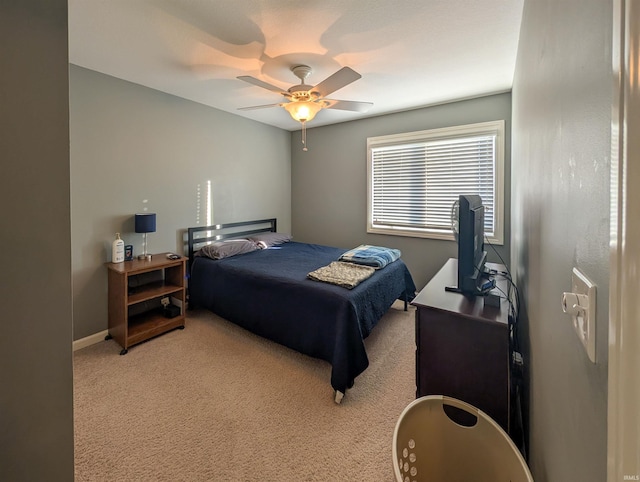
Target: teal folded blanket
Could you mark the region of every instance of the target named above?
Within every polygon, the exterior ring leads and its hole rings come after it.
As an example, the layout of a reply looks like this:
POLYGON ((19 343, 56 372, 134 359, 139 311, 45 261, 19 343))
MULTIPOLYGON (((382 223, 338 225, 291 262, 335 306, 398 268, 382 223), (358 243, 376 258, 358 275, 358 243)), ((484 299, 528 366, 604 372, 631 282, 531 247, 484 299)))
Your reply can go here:
POLYGON ((384 267, 400 258, 401 254, 400 250, 391 248, 367 245, 361 245, 342 254, 339 260, 373 267, 379 269, 384 267))

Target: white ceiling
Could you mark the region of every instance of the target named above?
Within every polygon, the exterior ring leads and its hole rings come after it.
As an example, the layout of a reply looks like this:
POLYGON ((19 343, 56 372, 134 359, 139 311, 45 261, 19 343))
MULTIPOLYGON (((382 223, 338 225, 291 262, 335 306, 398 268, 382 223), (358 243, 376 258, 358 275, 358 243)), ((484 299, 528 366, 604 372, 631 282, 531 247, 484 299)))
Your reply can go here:
POLYGON ((294 65, 305 64, 314 69, 306 83, 315 85, 345 65, 360 73, 362 78, 330 95, 334 99, 373 102, 374 106, 365 114, 335 110, 323 110, 309 123, 311 127, 511 90, 524 0, 132 0, 69 0, 69 54, 71 63, 288 130, 301 128, 281 107, 238 112, 239 107, 277 103, 285 99, 275 93, 236 79, 240 75, 250 75, 285 89, 300 82, 289 69, 294 65))

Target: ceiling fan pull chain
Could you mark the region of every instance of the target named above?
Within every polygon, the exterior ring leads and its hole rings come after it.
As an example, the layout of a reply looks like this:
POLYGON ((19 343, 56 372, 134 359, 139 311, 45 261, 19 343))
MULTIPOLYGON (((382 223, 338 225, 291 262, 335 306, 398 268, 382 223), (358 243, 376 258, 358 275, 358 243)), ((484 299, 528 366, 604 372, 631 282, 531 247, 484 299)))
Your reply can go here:
POLYGON ((306 145, 306 121, 302 121, 302 137, 303 151, 308 151, 308 149, 306 145))

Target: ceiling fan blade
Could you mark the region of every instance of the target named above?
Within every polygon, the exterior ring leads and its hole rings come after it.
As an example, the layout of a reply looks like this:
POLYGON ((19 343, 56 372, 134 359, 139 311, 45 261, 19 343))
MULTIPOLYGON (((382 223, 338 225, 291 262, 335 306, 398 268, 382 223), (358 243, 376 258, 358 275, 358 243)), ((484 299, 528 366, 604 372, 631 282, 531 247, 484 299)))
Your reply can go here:
POLYGON ((238 79, 263 88, 280 94, 284 96, 289 97, 290 95, 286 89, 282 89, 279 87, 273 85, 251 76, 237 76, 238 79))
POLYGON ((370 102, 348 101, 328 99, 322 99, 329 104, 326 108, 343 110, 359 112, 363 113, 368 111, 374 104, 370 102))
POLYGON ((344 67, 339 70, 315 86, 311 90, 318 93, 322 98, 330 94, 361 78, 361 75, 348 67, 344 67))
POLYGON ((260 105, 256 106, 242 107, 238 108, 238 110, 254 110, 261 109, 265 108, 278 107, 282 105, 281 103, 278 103, 274 104, 260 105))

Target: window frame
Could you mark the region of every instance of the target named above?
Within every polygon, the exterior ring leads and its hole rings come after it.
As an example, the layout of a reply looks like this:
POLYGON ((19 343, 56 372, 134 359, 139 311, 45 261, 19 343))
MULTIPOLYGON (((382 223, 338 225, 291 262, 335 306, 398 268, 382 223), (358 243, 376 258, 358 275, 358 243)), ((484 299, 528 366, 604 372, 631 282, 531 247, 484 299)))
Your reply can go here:
POLYGON ((373 149, 381 147, 397 146, 422 142, 435 142, 486 135, 495 135, 494 198, 494 236, 487 236, 488 241, 495 245, 504 245, 504 181, 505 159, 505 120, 492 121, 433 129, 372 137, 367 138, 367 233, 426 238, 444 240, 455 240, 453 231, 445 229, 417 228, 408 228, 404 226, 374 226, 373 221, 373 149))

